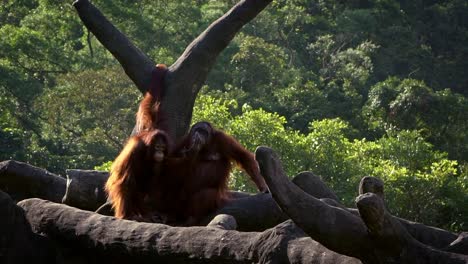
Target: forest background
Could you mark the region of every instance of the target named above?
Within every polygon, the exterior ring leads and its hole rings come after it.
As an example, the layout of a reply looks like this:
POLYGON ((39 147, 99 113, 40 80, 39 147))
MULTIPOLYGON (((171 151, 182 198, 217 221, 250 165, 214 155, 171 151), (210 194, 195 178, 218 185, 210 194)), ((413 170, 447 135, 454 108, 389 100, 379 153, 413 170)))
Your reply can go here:
MULTIPOLYGON (((244 29, 220 56, 197 100, 192 121, 206 120, 236 137, 244 145, 252 151, 259 145, 268 145, 280 154, 289 176, 308 170, 320 175, 349 207, 358 193, 355 188, 362 176, 370 175, 383 179, 386 184, 386 199, 390 210, 394 215, 455 231, 468 230, 468 4, 466 0, 341 0, 276 0, 244 29)), ((82 24, 70 3, 56 0, 3 0, 0 6, 0 160, 12 159, 24 161, 63 175, 68 168, 107 170, 133 128, 135 114, 141 95, 114 59, 82 24)), ((94 2, 108 18, 145 52, 159 63, 171 64, 200 32, 235 4, 235 0, 138 0, 95 0, 94 2)), ((235 172, 230 183, 232 189, 255 192, 254 186, 239 172, 235 172)))

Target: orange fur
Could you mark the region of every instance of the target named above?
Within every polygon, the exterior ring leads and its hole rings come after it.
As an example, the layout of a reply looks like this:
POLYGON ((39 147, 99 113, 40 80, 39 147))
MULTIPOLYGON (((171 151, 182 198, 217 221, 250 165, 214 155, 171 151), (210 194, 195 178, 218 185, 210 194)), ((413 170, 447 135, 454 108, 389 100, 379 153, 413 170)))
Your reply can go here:
POLYGON ((136 115, 136 133, 157 128, 160 128, 161 118, 160 109, 159 109, 161 98, 162 100, 162 94, 164 82, 164 77, 167 70, 167 66, 163 64, 157 64, 155 69, 152 74, 152 79, 150 87, 146 93, 143 99, 140 103, 138 111, 136 115))
POLYGON ((138 208, 134 203, 139 200, 138 194, 136 193, 137 189, 137 184, 136 180, 140 175, 137 174, 143 173, 141 166, 144 159, 144 142, 138 137, 131 137, 112 165, 110 175, 106 183, 105 188, 109 198, 112 202, 113 207, 115 211, 115 216, 118 218, 126 218, 132 215, 137 215, 141 214, 141 208, 138 208))
POLYGON ((124 148, 112 164, 110 175, 105 186, 105 190, 112 205, 117 218, 132 219, 143 219, 148 216, 150 210, 145 202, 146 199, 150 198, 154 195, 158 195, 161 189, 159 182, 162 176, 162 167, 163 161, 154 161, 154 154, 156 150, 155 146, 161 144, 165 146, 164 153, 164 158, 168 156, 172 148, 169 138, 165 132, 156 129, 149 131, 144 131, 137 135, 130 138, 124 148))

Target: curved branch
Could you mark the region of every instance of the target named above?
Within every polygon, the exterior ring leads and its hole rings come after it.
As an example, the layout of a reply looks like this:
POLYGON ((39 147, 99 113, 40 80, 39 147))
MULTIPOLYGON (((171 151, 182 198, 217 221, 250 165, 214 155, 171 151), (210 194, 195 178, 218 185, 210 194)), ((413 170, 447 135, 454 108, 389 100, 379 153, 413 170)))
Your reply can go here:
POLYGON ((96 7, 87 0, 76 0, 73 4, 78 13, 80 18, 85 26, 90 30, 109 52, 117 59, 124 69, 126 73, 137 86, 140 91, 144 93, 149 86, 151 78, 151 72, 156 64, 140 50, 123 34, 113 25, 105 17, 96 7))
POLYGON ((187 87, 184 89, 189 89, 195 96, 200 88, 219 54, 223 51, 234 37, 237 32, 247 23, 259 14, 272 0, 243 0, 238 3, 225 14, 213 23, 190 44, 178 59, 171 67, 175 78, 190 78, 190 83, 194 83, 192 87, 187 87))

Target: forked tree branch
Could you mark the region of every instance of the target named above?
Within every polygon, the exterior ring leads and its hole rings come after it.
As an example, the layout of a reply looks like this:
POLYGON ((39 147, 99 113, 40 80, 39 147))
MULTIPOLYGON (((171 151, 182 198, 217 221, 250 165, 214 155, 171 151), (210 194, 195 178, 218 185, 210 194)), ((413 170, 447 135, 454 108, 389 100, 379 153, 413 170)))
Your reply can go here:
MULTIPOLYGON (((170 66, 165 79, 166 92, 161 104, 161 109, 167 117, 169 134, 177 139, 184 135, 189 127, 192 115, 193 107, 197 94, 204 83, 219 54, 225 49, 235 35, 242 27, 256 16, 269 4, 272 0, 242 0, 223 16, 214 22, 190 44, 174 64, 170 66)), ((130 40, 108 21, 100 11, 87 0, 77 0, 74 5, 83 23, 114 56, 120 63, 127 74, 142 92, 146 91, 149 85, 154 62, 133 44, 130 40)))

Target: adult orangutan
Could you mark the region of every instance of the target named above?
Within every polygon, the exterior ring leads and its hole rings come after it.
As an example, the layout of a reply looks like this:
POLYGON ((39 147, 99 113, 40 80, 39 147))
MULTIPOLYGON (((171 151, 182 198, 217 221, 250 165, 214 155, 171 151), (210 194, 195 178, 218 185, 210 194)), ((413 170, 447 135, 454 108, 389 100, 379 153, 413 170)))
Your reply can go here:
POLYGON ((268 188, 261 174, 257 163, 253 154, 246 149, 236 140, 222 131, 213 128, 211 124, 207 122, 200 122, 193 125, 188 135, 184 137, 174 150, 174 158, 168 158, 168 174, 177 175, 187 175, 178 194, 180 198, 178 206, 180 206, 179 215, 183 215, 186 219, 186 224, 194 224, 199 222, 202 217, 219 208, 229 199, 228 190, 228 179, 233 167, 233 162, 237 163, 251 178, 261 192, 267 192, 268 188))
POLYGON ((114 209, 114 214, 117 218, 121 218, 142 221, 151 221, 153 207, 148 201, 158 201, 162 186, 161 181, 164 161, 167 157, 171 148, 171 141, 165 132, 155 129, 148 131, 143 131, 138 134, 130 138, 124 148, 112 164, 110 175, 105 186, 106 191, 114 209))

